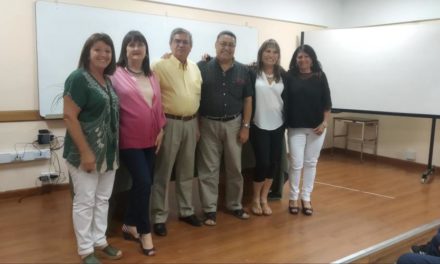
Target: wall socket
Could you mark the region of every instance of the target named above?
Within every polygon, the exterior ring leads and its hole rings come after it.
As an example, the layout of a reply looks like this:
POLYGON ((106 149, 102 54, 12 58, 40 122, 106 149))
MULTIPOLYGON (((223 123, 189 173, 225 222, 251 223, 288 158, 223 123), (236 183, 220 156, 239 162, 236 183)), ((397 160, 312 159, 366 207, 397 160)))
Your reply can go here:
POLYGON ((50 183, 58 179, 59 178, 59 174, 58 173, 50 172, 42 172, 38 178, 43 184, 46 183, 50 183))
POLYGON ((404 154, 405 156, 405 160, 412 161, 416 161, 416 151, 412 150, 406 150, 404 154))

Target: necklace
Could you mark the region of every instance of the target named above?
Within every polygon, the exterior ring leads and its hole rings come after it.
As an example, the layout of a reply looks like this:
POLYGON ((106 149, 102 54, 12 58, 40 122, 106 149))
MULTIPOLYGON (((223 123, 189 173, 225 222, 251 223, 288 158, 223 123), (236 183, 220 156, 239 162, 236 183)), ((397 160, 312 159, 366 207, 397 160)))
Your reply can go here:
POLYGON ((271 83, 274 79, 274 74, 267 74, 265 73, 266 78, 269 83, 271 83))
POLYGON ((128 66, 124 68, 129 72, 133 74, 138 75, 144 74, 144 72, 142 71, 138 71, 138 72, 131 70, 128 66))

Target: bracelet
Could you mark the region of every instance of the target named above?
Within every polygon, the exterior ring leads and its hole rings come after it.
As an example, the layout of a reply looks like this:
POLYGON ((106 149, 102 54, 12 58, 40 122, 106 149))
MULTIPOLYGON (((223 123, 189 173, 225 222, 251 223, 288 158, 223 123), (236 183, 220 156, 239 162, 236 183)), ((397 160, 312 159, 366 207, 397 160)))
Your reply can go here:
POLYGON ((250 124, 248 123, 243 122, 242 124, 242 128, 246 128, 249 129, 250 128, 250 124))

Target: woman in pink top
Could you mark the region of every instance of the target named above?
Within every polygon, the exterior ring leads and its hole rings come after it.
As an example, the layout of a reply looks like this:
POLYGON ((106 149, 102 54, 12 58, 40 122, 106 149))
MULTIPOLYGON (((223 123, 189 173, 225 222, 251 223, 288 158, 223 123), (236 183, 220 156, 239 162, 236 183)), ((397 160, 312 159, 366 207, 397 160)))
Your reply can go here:
POLYGON ((159 150, 163 135, 163 128, 166 122, 162 107, 159 83, 150 68, 148 45, 144 36, 138 31, 129 31, 123 40, 116 71, 112 77, 112 82, 120 102, 120 159, 127 166, 132 178, 132 186, 129 200, 122 229, 124 238, 140 241, 142 252, 148 256, 156 255, 151 236, 149 208, 151 187, 153 179, 153 167, 155 155, 159 150))

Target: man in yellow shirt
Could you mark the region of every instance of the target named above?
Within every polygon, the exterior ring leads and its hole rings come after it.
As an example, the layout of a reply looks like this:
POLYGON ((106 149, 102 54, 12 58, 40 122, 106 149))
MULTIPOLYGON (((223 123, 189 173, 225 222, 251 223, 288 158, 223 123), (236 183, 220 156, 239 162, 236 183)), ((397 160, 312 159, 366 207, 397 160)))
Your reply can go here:
POLYGON ((168 188, 171 175, 174 167, 175 171, 176 191, 179 219, 194 226, 201 226, 201 221, 195 216, 192 201, 195 153, 196 145, 199 135, 197 113, 199 107, 202 81, 201 74, 196 64, 187 59, 192 47, 192 36, 190 32, 182 28, 177 28, 172 31, 170 38, 171 57, 167 59, 162 59, 153 65, 153 70, 159 78, 161 89, 163 109, 167 118, 167 124, 165 128, 163 141, 155 163, 154 180, 152 191, 152 220, 154 224, 153 229, 157 235, 166 236, 167 232, 165 223, 169 214, 168 197, 168 188))

